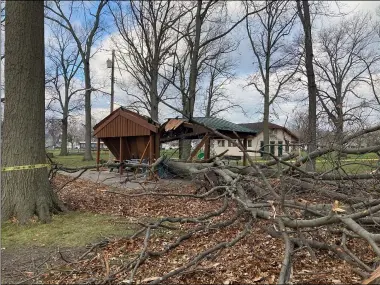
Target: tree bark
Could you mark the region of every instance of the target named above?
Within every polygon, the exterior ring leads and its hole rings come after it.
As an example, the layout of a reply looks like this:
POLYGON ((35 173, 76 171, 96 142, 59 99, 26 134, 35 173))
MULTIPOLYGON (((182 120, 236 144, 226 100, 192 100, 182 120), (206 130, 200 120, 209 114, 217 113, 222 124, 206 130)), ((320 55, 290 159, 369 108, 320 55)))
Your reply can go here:
POLYGON ((196 92, 196 88, 198 76, 198 68, 199 52, 201 32, 202 20, 201 18, 202 0, 197 0, 197 11, 195 17, 195 37, 194 44, 191 56, 191 60, 189 80, 189 89, 188 98, 189 102, 188 109, 188 113, 185 115, 193 116, 195 100, 196 92))
POLYGON ((150 108, 150 113, 152 120, 158 122, 159 118, 158 117, 158 103, 159 105, 158 90, 157 86, 158 84, 158 73, 159 67, 157 63, 156 65, 156 58, 153 64, 153 65, 151 77, 150 96, 151 105, 150 108))
POLYGON ((341 86, 338 86, 337 91, 336 110, 337 113, 335 125, 336 130, 336 139, 338 143, 338 144, 342 144, 344 127, 344 120, 343 103, 343 99, 342 93, 341 86))
MULTIPOLYGON (((317 88, 315 80, 315 75, 313 65, 313 48, 312 44, 311 23, 309 5, 309 0, 302 0, 302 8, 299 0, 297 2, 298 13, 302 23, 304 31, 305 49, 305 65, 307 74, 308 86, 309 110, 309 116, 308 149, 308 153, 314 152, 317 148, 316 137, 316 123, 317 119, 316 110, 316 102, 317 88)), ((305 166, 308 171, 315 171, 316 167, 316 163, 314 159, 310 159, 305 166)))
MULTIPOLYGON (((269 126, 270 100, 270 93, 269 78, 270 74, 271 52, 272 54, 271 45, 272 30, 270 27, 270 23, 271 19, 268 15, 267 22, 267 27, 268 25, 267 32, 266 52, 265 61, 265 77, 264 81, 265 85, 264 96, 264 104, 263 125, 264 147, 264 152, 269 153, 269 126)), ((263 157, 264 159, 268 159, 271 157, 267 154, 264 154, 263 157)), ((268 5, 270 6, 273 4, 269 3, 268 5)))
POLYGON ((65 89, 65 100, 63 113, 62 122, 62 126, 61 145, 60 156, 67 156, 68 154, 67 146, 68 128, 68 87, 66 84, 65 89))
MULTIPOLYGON (((183 112, 185 119, 186 117, 193 118, 195 100, 196 96, 196 88, 198 76, 198 66, 199 54, 200 40, 202 24, 201 14, 202 4, 202 0, 197 0, 197 8, 195 18, 195 37, 192 49, 191 56, 189 83, 188 95, 183 97, 183 112)), ((191 150, 191 140, 180 140, 179 145, 180 158, 186 160, 189 158, 191 150)))
POLYGON ((190 157, 191 147, 191 140, 187 139, 180 139, 179 142, 179 158, 182 160, 186 160, 190 157))
POLYGON ((64 115, 62 121, 62 128, 61 145, 60 156, 66 156, 68 155, 67 144, 67 139, 68 125, 68 121, 67 116, 64 115))
POLYGON ((85 96, 85 146, 84 159, 85 161, 89 161, 93 160, 91 149, 92 125, 91 127, 91 90, 90 68, 89 59, 91 57, 87 57, 85 62, 84 63, 85 89, 86 87, 85 96))
POLYGON ((263 154, 263 158, 265 159, 269 159, 270 157, 267 153, 269 153, 269 115, 270 111, 269 94, 269 83, 268 85, 268 90, 266 86, 265 89, 264 107, 263 120, 263 128, 264 150, 266 153, 263 154), (267 93, 268 91, 268 95, 267 93))
MULTIPOLYGON (((45 153, 44 106, 45 93, 44 41, 44 9, 42 1, 8 1, 6 7, 5 52, 8 56, 5 65, 5 95, 7 99, 5 103, 3 147, 3 167, 42 164, 46 163, 45 153)), ((22 223, 26 223, 36 214, 43 223, 51 220, 51 212, 60 210, 60 204, 49 184, 47 168, 41 168, 7 171, 3 172, 2 211, 2 221, 15 217, 22 223)))

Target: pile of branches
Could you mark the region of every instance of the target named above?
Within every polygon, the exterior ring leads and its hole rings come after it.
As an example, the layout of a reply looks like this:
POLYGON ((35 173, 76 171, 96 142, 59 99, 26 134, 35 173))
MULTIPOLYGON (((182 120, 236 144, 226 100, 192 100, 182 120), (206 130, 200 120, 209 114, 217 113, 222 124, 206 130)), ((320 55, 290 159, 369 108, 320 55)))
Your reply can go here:
MULTIPOLYGON (((315 256, 315 251, 326 250, 334 254, 336 258, 341 259, 352 266, 353 270, 365 280, 364 285, 375 281, 380 275, 380 270, 376 270, 380 256, 380 234, 375 233, 380 231, 380 176, 376 168, 367 173, 351 174, 344 173, 344 163, 339 161, 340 153, 348 153, 361 154, 380 151, 380 146, 358 149, 347 149, 343 146, 353 139, 366 133, 380 130, 380 125, 346 137, 341 145, 332 145, 315 151, 304 157, 297 157, 290 155, 281 159, 275 157, 264 164, 255 163, 248 155, 250 166, 230 166, 223 163, 223 156, 217 156, 205 163, 190 163, 159 159, 155 167, 160 164, 172 173, 183 178, 193 179, 199 187, 196 193, 190 194, 154 192, 145 191, 140 194, 130 195, 150 195, 160 197, 181 196, 195 199, 222 200, 223 204, 219 210, 196 217, 165 217, 149 223, 141 223, 141 228, 131 238, 144 237, 143 247, 139 255, 125 265, 117 272, 107 275, 103 283, 112 282, 121 271, 130 273, 129 283, 133 283, 135 275, 141 265, 149 259, 164 255, 177 248, 185 241, 198 233, 203 233, 213 229, 222 228, 243 221, 245 225, 233 239, 221 242, 199 253, 181 266, 159 277, 149 280, 150 284, 159 284, 192 268, 208 257, 220 253, 225 248, 233 246, 250 233, 258 219, 267 221, 267 225, 264 229, 271 237, 283 240, 284 246, 283 260, 277 283, 283 284, 291 281, 293 256, 295 252, 304 249, 308 251, 311 257, 315 256), (151 250, 148 246, 155 230, 164 229, 180 229, 184 232, 180 237, 160 250, 151 250), (333 168, 323 173, 307 172, 303 166, 306 161, 338 152, 336 160, 332 161, 333 168), (369 245, 375 258, 369 260, 359 256, 349 246, 349 240, 361 239, 369 245), (330 233, 340 237, 341 240, 330 243, 319 238, 321 232, 330 233), (320 197, 320 203, 312 203, 299 198, 308 194, 320 197), (237 209, 232 217, 223 215, 231 204, 237 209), (186 227, 189 223, 193 227, 186 227)), ((234 143, 232 139, 226 137, 214 130, 210 131, 234 143)), ((238 139, 237 146, 244 152, 241 141, 238 139)))

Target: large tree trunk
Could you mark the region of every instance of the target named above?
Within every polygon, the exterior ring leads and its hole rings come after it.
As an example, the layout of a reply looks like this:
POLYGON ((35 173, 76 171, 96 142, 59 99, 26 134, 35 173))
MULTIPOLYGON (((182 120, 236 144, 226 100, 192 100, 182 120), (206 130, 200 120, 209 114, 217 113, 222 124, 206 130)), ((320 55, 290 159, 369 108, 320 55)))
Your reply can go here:
POLYGON ((213 81, 212 78, 209 86, 209 88, 207 101, 205 117, 209 118, 210 116, 211 118, 212 102, 212 91, 211 91, 213 87, 213 81))
MULTIPOLYGON (((193 118, 195 101, 197 80, 198 76, 198 69, 199 51, 201 31, 201 16, 202 0, 197 0, 197 11, 195 17, 195 36, 193 48, 191 55, 189 82, 188 96, 183 96, 183 107, 184 105, 183 113, 187 116, 193 118)), ((179 145, 179 151, 180 159, 188 159, 190 155, 191 149, 191 140, 180 140, 179 145)))
MULTIPOLYGON (((67 141, 68 123, 68 94, 66 94, 65 99, 66 97, 65 102, 62 121, 62 128, 61 145, 60 156, 67 156, 68 154, 67 145, 67 141)), ((68 86, 67 88, 65 87, 66 88, 65 92, 68 92, 68 86)))
POLYGON ((150 102, 151 100, 150 107, 150 115, 152 119, 153 120, 157 122, 158 122, 159 118, 158 117, 158 106, 159 102, 157 86, 158 82, 158 66, 156 63, 153 68, 154 69, 152 72, 152 79, 150 91, 150 102))
MULTIPOLYGON (((271 48, 271 32, 272 31, 268 30, 266 48, 267 52, 265 62, 265 77, 264 82, 265 86, 264 103, 263 125, 264 147, 264 151, 267 153, 271 152, 270 151, 269 140, 269 126, 270 104, 270 87, 269 80, 270 74, 271 48)), ((264 159, 269 159, 271 155, 265 154, 263 156, 264 159)), ((269 30, 270 22, 270 18, 269 15, 267 20, 268 22, 268 28, 269 30)), ((267 4, 271 6, 271 3, 267 4)))
MULTIPOLYGON (((264 100, 263 128, 264 144, 264 151, 267 153, 269 153, 270 149, 269 148, 269 116, 270 110, 269 95, 269 83, 268 86, 268 90, 266 90, 265 92, 266 92, 264 100), (267 91, 268 91, 268 95, 267 92, 267 91)), ((264 154, 263 157, 264 159, 268 159, 271 157, 267 154, 264 154)))
MULTIPOLYGON (((177 161, 170 160, 166 160, 164 164, 167 169, 173 174, 184 179, 191 178, 198 174, 205 173, 213 169, 226 170, 237 174, 246 175, 248 174, 252 176, 259 176, 259 172, 255 168, 251 167, 241 166, 233 166, 225 165, 222 167, 218 167, 219 163, 218 162, 204 163, 189 163, 177 161)), ((275 175, 276 171, 277 170, 268 168, 266 169, 261 169, 261 172, 267 175, 275 175)))
POLYGON ((179 158, 182 160, 186 160, 190 157, 191 149, 191 140, 187 139, 180 139, 179 142, 179 158))
POLYGON ((335 125, 336 131, 336 140, 338 144, 342 144, 343 139, 344 123, 343 101, 342 94, 342 90, 341 86, 337 86, 336 106, 336 111, 337 113, 335 125))
POLYGON ((67 137, 68 125, 68 121, 67 116, 64 115, 62 121, 62 128, 61 145, 60 156, 66 156, 68 155, 67 144, 67 137))
MULTIPOLYGON (((4 118, 3 155, 3 167, 22 166, 30 165, 45 164, 44 103, 45 96, 44 75, 44 9, 42 1, 8 1, 6 7, 5 52, 7 56, 5 64, 5 94, 6 98, 4 118)), ((25 223, 36 214, 42 222, 50 221, 52 211, 60 210, 59 203, 50 186, 46 167, 32 169, 18 170, 1 172, 3 176, 2 207, 2 221, 15 216, 21 223, 25 223)))
POLYGON ((195 17, 195 37, 192 54, 191 55, 190 71, 189 80, 189 92, 188 96, 189 104, 189 113, 185 115, 193 116, 195 101, 196 92, 196 88, 198 76, 198 69, 199 51, 201 31, 201 15, 202 0, 197 0, 197 11, 195 17))
MULTIPOLYGON (((310 153, 317 149, 316 136, 316 123, 317 119, 316 110, 316 103, 317 87, 315 81, 315 77, 313 65, 313 48, 312 44, 311 23, 309 6, 309 2, 307 0, 302 0, 302 9, 299 1, 297 1, 298 12, 302 22, 305 36, 305 65, 307 74, 308 86, 309 109, 308 124, 309 122, 308 141, 308 153, 310 153)), ((316 167, 316 163, 314 159, 312 159, 307 162, 306 167, 307 171, 315 171, 316 167)))
POLYGON ((89 61, 85 61, 84 63, 85 83, 86 92, 85 93, 85 146, 84 159, 85 161, 89 161, 93 160, 91 149, 92 130, 91 125, 91 94, 92 92, 91 87, 90 70, 89 61))

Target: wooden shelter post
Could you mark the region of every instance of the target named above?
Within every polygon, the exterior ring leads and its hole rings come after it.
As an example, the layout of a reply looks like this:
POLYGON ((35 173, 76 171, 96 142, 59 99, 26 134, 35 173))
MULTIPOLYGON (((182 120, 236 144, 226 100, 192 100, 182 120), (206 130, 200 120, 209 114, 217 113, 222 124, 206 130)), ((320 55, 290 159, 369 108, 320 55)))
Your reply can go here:
MULTIPOLYGON (((247 154, 248 156, 247 152, 245 152, 243 154, 243 166, 246 166, 247 164, 247 154)), ((243 141, 243 146, 245 151, 247 150, 247 138, 244 138, 243 141)))
POLYGON ((120 147, 119 151, 120 155, 119 160, 120 163, 119 172, 121 176, 123 173, 123 164, 122 166, 123 160, 123 141, 124 143, 123 137, 120 137, 120 144, 119 148, 120 147))
POLYGON ((150 133, 149 150, 149 163, 152 164, 153 164, 154 156, 154 151, 155 147, 154 149, 155 142, 154 133, 152 132, 150 133))
POLYGON ((98 138, 97 141, 97 152, 96 161, 97 167, 97 171, 99 171, 100 155, 100 138, 98 138))
POLYGON ((155 136, 155 157, 157 160, 160 156, 160 135, 158 132, 155 136))
POLYGON ((204 155, 204 159, 206 160, 210 158, 211 140, 209 136, 208 136, 205 142, 204 155))

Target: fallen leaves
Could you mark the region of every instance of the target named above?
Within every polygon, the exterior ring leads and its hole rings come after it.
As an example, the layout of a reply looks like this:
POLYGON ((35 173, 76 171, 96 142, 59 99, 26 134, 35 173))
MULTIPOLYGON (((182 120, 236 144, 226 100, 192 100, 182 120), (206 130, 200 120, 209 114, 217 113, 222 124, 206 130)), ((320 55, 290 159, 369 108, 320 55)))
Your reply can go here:
MULTIPOLYGON (((222 284, 253 284, 258 283, 275 284, 280 270, 284 248, 283 242, 279 239, 271 238, 264 229, 269 225, 266 221, 255 221, 255 226, 247 236, 237 244, 203 260, 180 275, 169 279, 170 283, 185 284, 217 283, 222 284)), ((148 196, 130 197, 107 193, 108 187, 103 185, 78 179, 64 188, 59 194, 61 198, 71 209, 124 216, 128 223, 148 222, 165 216, 178 217, 195 217, 218 209, 223 205, 220 200, 208 201, 197 199, 178 197, 157 197, 148 196)), ((196 256, 199 252, 210 248, 219 242, 230 240, 242 229, 244 223, 240 220, 230 226, 195 234, 180 245, 165 255, 148 259, 144 262, 136 273, 134 280, 137 284, 155 281, 161 276, 183 265, 196 256)), ((76 269, 76 275, 65 273, 64 283, 81 283, 92 278, 103 278, 107 275, 120 270, 121 264, 126 264, 141 253, 144 241, 144 237, 138 237, 132 240, 128 238, 120 239, 110 243, 105 247, 101 249, 102 254, 93 256, 72 266, 76 269)), ((347 283, 357 282, 358 278, 351 270, 348 265, 325 252, 316 252, 316 260, 311 259, 309 252, 305 249, 297 252, 294 256, 293 262, 294 266, 293 283, 310 283, 317 284, 342 282, 347 283)), ((182 224, 179 230, 161 230, 150 240, 148 249, 154 251, 161 250, 176 240, 181 232, 193 228, 192 224, 182 224)), ((191 185, 178 183, 169 183, 159 185, 157 191, 168 193, 194 193, 195 188, 191 185)), ((44 283, 59 283, 63 278, 62 272, 54 272, 43 279, 44 283)), ((115 276, 115 283, 131 284, 130 274, 122 271, 115 276)), ((213 221, 220 219, 227 219, 233 215, 236 209, 234 205, 230 205, 227 211, 221 216, 215 217, 213 221)), ((54 182, 57 188, 70 179, 58 174, 54 182)), ((268 201, 271 205, 273 217, 281 214, 272 201, 268 201)), ((338 212, 343 209, 339 203, 333 203, 333 208, 338 212)), ((313 201, 313 197, 300 197, 302 202, 313 201)), ((141 192, 141 190, 117 190, 131 193, 141 192)), ((326 239, 325 232, 321 231, 320 237, 326 239)), ((354 251, 363 250, 359 247, 353 247, 354 251)))

